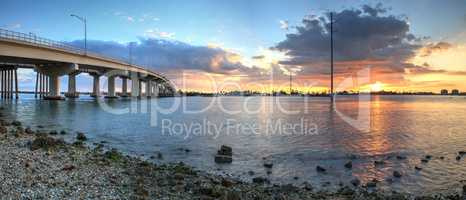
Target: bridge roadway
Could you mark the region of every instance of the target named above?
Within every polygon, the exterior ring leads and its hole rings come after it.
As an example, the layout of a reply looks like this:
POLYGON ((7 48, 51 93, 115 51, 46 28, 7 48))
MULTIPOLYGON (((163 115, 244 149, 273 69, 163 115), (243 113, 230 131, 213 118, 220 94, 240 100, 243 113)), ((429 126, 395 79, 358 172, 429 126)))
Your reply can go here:
POLYGON ((36 74, 36 80, 35 91, 36 97, 47 99, 65 99, 60 93, 60 77, 68 75, 68 89, 64 96, 71 98, 79 97, 79 93, 76 90, 76 75, 83 73, 87 73, 93 77, 93 91, 91 96, 97 97, 101 96, 100 87, 100 77, 103 76, 107 77, 107 93, 106 98, 116 98, 119 96, 145 97, 172 96, 175 92, 175 88, 171 82, 161 74, 120 60, 100 55, 71 46, 64 43, 42 38, 32 34, 27 34, 0 29, 0 98, 18 98, 18 85, 17 68, 32 68, 36 74), (115 78, 120 78, 122 82, 122 91, 117 95, 115 88, 115 78), (131 81, 131 91, 128 91, 128 80, 131 81), (143 84, 145 88, 145 92, 143 94, 143 84))

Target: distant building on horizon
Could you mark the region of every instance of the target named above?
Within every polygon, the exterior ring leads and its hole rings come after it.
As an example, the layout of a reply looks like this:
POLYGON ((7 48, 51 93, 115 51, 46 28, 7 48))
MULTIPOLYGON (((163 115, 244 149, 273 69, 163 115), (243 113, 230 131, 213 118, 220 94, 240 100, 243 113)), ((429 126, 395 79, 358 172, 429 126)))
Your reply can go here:
POLYGON ((440 95, 448 95, 448 90, 446 89, 442 89, 440 93, 442 94, 440 95))
POLYGON ((451 93, 453 95, 459 95, 460 93, 458 89, 453 89, 451 93))

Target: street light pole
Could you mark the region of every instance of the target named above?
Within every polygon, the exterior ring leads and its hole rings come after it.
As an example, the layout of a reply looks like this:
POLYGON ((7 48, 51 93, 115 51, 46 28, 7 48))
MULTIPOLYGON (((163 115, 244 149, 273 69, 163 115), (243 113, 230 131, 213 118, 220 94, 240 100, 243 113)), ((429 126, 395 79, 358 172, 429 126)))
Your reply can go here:
POLYGON ((82 17, 72 14, 69 16, 74 17, 75 17, 84 23, 84 36, 85 42, 84 40, 85 45, 84 43, 85 49, 85 53, 83 54, 87 55, 87 22, 86 18, 82 17))

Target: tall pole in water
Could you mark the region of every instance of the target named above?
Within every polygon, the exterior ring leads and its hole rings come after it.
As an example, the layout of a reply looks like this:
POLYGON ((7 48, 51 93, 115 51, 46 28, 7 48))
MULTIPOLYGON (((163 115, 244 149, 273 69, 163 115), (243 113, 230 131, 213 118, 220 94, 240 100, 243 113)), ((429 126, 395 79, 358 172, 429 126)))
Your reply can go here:
POLYGON ((334 46, 333 37, 333 14, 334 13, 330 12, 330 35, 331 45, 330 43, 331 49, 331 95, 330 93, 332 102, 334 99, 334 71, 333 50, 334 46))
POLYGON ((292 96, 292 74, 290 70, 289 81, 290 96, 291 94, 292 96))

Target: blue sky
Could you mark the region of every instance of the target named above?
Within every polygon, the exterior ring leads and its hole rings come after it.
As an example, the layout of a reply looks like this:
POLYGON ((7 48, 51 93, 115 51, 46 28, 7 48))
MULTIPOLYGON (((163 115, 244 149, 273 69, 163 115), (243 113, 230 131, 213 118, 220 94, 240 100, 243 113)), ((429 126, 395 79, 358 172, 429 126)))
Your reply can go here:
POLYGON ((112 1, 108 0, 98 1, 85 0, 81 1, 48 1, 2 0, 0 10, 0 27, 6 29, 27 33, 31 32, 43 37, 63 41, 71 41, 78 40, 83 38, 82 24, 77 19, 70 17, 70 13, 86 17, 88 21, 88 40, 111 41, 125 43, 150 37, 174 41, 180 41, 191 45, 200 46, 216 45, 222 48, 239 54, 244 57, 257 56, 259 48, 269 48, 286 39, 286 34, 295 32, 294 26, 300 26, 303 19, 308 15, 315 15, 319 16, 328 11, 339 11, 347 9, 357 9, 366 4, 374 6, 381 2, 384 8, 388 9, 389 14, 406 20, 409 24, 410 32, 418 37, 429 37, 428 41, 436 42, 441 41, 457 43, 465 43, 466 37, 463 37, 466 25, 466 3, 462 0, 449 0, 445 1, 427 0, 417 0, 407 1, 397 0, 375 1, 339 0, 318 1, 314 0, 295 0, 291 1, 271 0, 241 0, 229 1, 207 0, 185 1, 112 1), (289 29, 284 29, 287 24, 289 29))
MULTIPOLYGON (((82 30, 80 22, 70 17, 71 13, 84 16, 88 19, 88 39, 109 40, 123 42, 134 41, 148 30, 156 30, 169 33, 174 33, 174 39, 197 45, 205 45, 209 43, 220 43, 230 48, 239 49, 251 52, 259 46, 268 47, 283 39, 287 31, 280 29, 280 20, 288 20, 290 25, 299 24, 304 16, 310 14, 320 14, 325 11, 355 7, 365 4, 376 4, 378 1, 335 1, 297 0, 291 1, 269 0, 262 0, 250 1, 246 0, 228 1, 203 0, 193 1, 71 1, 7 1, 2 0, 0 26, 17 30, 23 32, 32 32, 51 39, 68 41, 82 38, 82 30), (20 23, 20 27, 14 26, 20 23)), ((444 3, 433 0, 411 1, 390 1, 383 1, 384 6, 391 8, 394 14, 408 16, 413 33, 434 38, 449 37, 464 27, 466 3, 460 0, 449 0, 444 3)))

